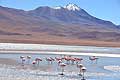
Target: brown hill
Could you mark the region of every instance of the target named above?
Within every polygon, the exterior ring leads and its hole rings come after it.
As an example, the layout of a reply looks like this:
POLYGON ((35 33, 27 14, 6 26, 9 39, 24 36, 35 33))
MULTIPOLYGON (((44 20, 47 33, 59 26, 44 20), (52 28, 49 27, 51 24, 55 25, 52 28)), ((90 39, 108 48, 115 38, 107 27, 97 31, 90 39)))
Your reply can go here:
POLYGON ((28 11, 21 10, 4 7, 0 6, 0 42, 23 42, 28 43, 26 42, 35 43, 40 43, 59 44, 86 45, 113 46, 120 46, 120 44, 115 43, 118 42, 120 42, 120 31, 119 27, 115 25, 111 22, 109 21, 105 21, 94 17, 90 15, 85 11, 83 9, 75 10, 70 10, 66 8, 62 7, 60 9, 56 9, 48 7, 40 7, 34 10, 28 11))

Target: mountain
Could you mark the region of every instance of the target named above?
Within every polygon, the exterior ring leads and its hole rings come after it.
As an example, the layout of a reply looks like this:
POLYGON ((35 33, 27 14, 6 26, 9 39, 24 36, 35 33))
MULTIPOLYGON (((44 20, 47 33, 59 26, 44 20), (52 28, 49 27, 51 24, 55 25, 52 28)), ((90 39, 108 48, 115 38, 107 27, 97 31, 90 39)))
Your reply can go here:
POLYGON ((92 24, 96 23, 100 24, 113 25, 114 27, 114 24, 112 22, 106 21, 101 20, 90 15, 84 10, 80 8, 73 4, 70 4, 65 7, 62 7, 52 8, 45 6, 47 7, 40 7, 34 10, 28 12, 33 16, 38 17, 43 17, 50 20, 54 21, 58 20, 56 21, 61 21, 66 23, 67 22, 78 23, 82 24, 87 23, 92 23, 90 24, 94 23, 92 24))
POLYGON ((102 20, 92 16, 83 9, 74 4, 69 4, 63 7, 51 7, 45 6, 39 7, 33 10, 27 11, 16 9, 4 7, 0 6, 0 40, 4 42, 5 40, 9 42, 11 40, 11 41, 20 40, 31 40, 36 41, 45 40, 52 41, 54 44, 54 41, 62 42, 66 42, 66 40, 75 40, 79 42, 79 40, 94 41, 94 40, 99 41, 107 41, 111 42, 120 41, 120 28, 116 25, 109 21, 102 20), (60 41, 60 39, 62 40, 64 41, 60 41), (10 40, 8 40, 9 38, 10 40))
POLYGON ((117 26, 120 30, 120 25, 118 25, 117 26))

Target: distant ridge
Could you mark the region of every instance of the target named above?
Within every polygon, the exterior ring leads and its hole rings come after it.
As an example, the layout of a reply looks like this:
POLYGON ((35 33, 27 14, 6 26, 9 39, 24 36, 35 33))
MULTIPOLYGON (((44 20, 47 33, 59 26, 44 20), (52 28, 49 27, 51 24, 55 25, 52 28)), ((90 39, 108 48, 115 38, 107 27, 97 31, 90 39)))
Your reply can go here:
POLYGON ((30 40, 34 39, 38 41, 42 38, 43 40, 48 38, 54 38, 54 40, 60 39, 64 39, 87 40, 93 40, 102 41, 113 42, 120 41, 120 26, 118 26, 109 21, 102 20, 90 15, 90 14, 86 12, 86 11, 75 4, 69 4, 63 7, 56 7, 52 8, 47 6, 42 6, 37 8, 33 10, 27 11, 16 9, 9 8, 0 6, 0 35, 1 39, 9 39, 13 40, 17 38, 18 39, 25 39, 30 40))

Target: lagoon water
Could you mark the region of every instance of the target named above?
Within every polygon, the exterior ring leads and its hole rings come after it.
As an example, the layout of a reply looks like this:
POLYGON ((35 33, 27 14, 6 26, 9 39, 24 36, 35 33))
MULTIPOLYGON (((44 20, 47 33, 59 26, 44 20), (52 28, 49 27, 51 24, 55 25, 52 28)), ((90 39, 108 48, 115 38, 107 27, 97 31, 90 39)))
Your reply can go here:
MULTIPOLYGON (((82 62, 83 65, 87 68, 86 77, 87 80, 120 80, 120 58, 104 57, 99 57, 99 59, 97 63, 97 65, 95 62, 91 62, 88 57, 90 56, 71 56, 74 57, 79 57, 85 59, 82 62), (103 67, 108 66, 113 68, 108 68, 106 69, 103 67), (119 66, 116 68, 111 66, 119 66)), ((18 62, 17 67, 20 62, 21 64, 21 61, 19 57, 21 56, 25 56, 29 55, 33 57, 32 58, 31 61, 35 60, 35 58, 39 58, 38 57, 42 59, 44 61, 40 62, 40 66, 36 66, 39 67, 33 70, 31 70, 29 71, 34 73, 33 74, 29 73, 26 73, 26 76, 23 77, 25 77, 34 75, 35 76, 33 77, 38 76, 37 74, 36 76, 36 70, 39 68, 43 67, 46 69, 41 69, 38 71, 39 76, 45 75, 43 76, 45 77, 46 75, 46 79, 45 80, 49 80, 49 77, 51 77, 52 80, 57 80, 56 77, 60 78, 58 76, 59 72, 60 74, 60 69, 56 62, 55 61, 51 64, 47 64, 49 63, 45 60, 45 58, 50 57, 54 58, 57 57, 61 57, 61 55, 51 55, 35 54, 0 54, 0 58, 7 58, 16 60, 18 62), (51 75, 52 75, 54 76, 50 76, 51 75)), ((69 80, 78 80, 81 78, 77 75, 79 70, 74 63, 74 65, 71 64, 71 65, 66 66, 65 69, 65 75, 63 80, 67 80, 71 77, 73 78, 71 79, 69 80)), ((15 71, 16 74, 18 71, 20 76, 20 73, 23 74, 19 69, 16 73, 15 71)), ((40 80, 43 80, 45 79, 42 79, 40 76, 40 80)), ((31 64, 30 64, 32 67, 32 61, 31 64)), ((27 65, 27 61, 25 64, 27 65)), ((23 71, 27 71, 26 69, 23 71)), ((22 80, 22 76, 20 77, 22 80)), ((17 77, 18 75, 18 74, 16 75, 17 77)), ((1 73, 2 69, 0 72, 1 73)), ((57 79, 60 80, 62 79, 57 79)), ((9 74, 9 71, 8 72, 9 74)))
MULTIPOLYGON (((14 49, 21 50, 49 50, 47 51, 51 50, 68 51, 69 51, 70 54, 70 51, 79 52, 80 54, 81 50, 83 52, 90 52, 99 53, 103 53, 103 56, 98 56, 99 60, 98 58, 97 64, 96 62, 92 62, 89 60, 89 56, 72 55, 72 57, 76 57, 83 58, 82 64, 87 68, 87 72, 85 74, 85 78, 88 80, 120 80, 120 58, 118 57, 108 57, 104 56, 104 53, 114 54, 119 55, 120 49, 120 48, 112 48, 102 47, 84 46, 69 46, 55 45, 51 45, 33 44, 14 44, 10 43, 8 44, 4 43, 0 43, 0 49, 3 50, 7 49, 16 50, 14 49)), ((60 72, 61 71, 57 63, 57 62, 54 61, 52 64, 49 64, 45 59, 45 58, 50 57, 54 58, 56 57, 60 57, 64 55, 56 54, 56 55, 54 54, 53 56, 52 52, 48 54, 45 54, 47 53, 43 51, 39 53, 39 51, 37 54, 33 51, 32 55, 26 52, 27 53, 22 54, 19 52, 15 53, 17 54, 7 53, 0 53, 0 58, 7 58, 16 60, 18 64, 17 65, 17 66, 21 66, 19 64, 21 63, 20 56, 32 56, 31 61, 32 62, 36 58, 40 58, 44 61, 40 62, 40 66, 38 66, 34 69, 29 68, 24 70, 22 69, 15 69, 15 73, 14 70, 12 74, 9 72, 11 72, 13 68, 9 67, 9 69, 7 69, 3 66, 0 66, 0 78, 4 78, 1 80, 6 80, 5 75, 9 76, 7 79, 8 80, 34 80, 55 80, 80 80, 81 78, 81 77, 77 75, 79 71, 79 70, 74 63, 74 65, 71 64, 66 66, 65 69, 65 75, 61 77, 61 76, 58 75, 60 72), (21 74, 24 74, 24 76, 21 76, 21 74), (27 79, 28 76, 31 79, 27 79), (5 73, 6 71, 7 70, 8 70, 7 73, 5 73), (19 79, 16 78, 19 77, 19 79), (29 73, 28 71, 29 69, 29 73), (3 73, 4 71, 4 75, 3 73), (14 74, 14 78, 13 76, 14 74)), ((25 63, 27 67, 27 62, 25 62, 25 63)), ((34 66, 31 64, 30 62, 30 66, 34 66)), ((66 63, 66 61, 63 62, 66 63)), ((58 52, 61 53, 63 52, 58 52)), ((14 67, 16 66, 15 64, 14 67)))

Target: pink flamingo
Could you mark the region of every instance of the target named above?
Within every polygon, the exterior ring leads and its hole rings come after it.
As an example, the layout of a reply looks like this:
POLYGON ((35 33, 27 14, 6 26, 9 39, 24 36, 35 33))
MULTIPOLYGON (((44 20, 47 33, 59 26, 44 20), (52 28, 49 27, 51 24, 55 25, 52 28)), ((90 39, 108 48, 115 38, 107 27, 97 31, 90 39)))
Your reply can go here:
POLYGON ((39 62, 43 60, 39 58, 36 58, 35 60, 38 65, 39 65, 39 62))
POLYGON ((80 70, 79 75, 82 76, 82 70, 83 64, 77 64, 77 68, 81 69, 80 70))
POLYGON ((61 58, 59 58, 55 57, 55 59, 58 61, 63 59, 61 58))
POLYGON ((53 61, 55 61, 55 59, 51 57, 49 58, 53 61))
POLYGON ((48 61, 48 64, 51 63, 51 65, 53 60, 50 58, 46 58, 46 61, 48 61))
POLYGON ((61 62, 62 64, 62 60, 58 60, 58 66, 61 62))
POLYGON ((22 62, 22 66, 24 66, 25 58, 24 56, 20 56, 21 62, 22 62))
POLYGON ((83 73, 83 78, 80 80, 86 80, 84 74, 86 71, 86 67, 82 67, 81 69, 83 73))
POLYGON ((64 73, 64 67, 67 65, 64 63, 60 63, 60 65, 62 72, 60 75, 64 75, 63 71, 64 73))
POLYGON ((33 61, 32 63, 35 68, 36 62, 37 61, 33 61))
POLYGON ((22 64, 24 67, 25 58, 23 58, 22 60, 22 64))
POLYGON ((81 58, 75 58, 76 62, 77 65, 80 61, 80 64, 83 59, 81 58))
POLYGON ((31 56, 27 56, 28 61, 28 65, 30 62, 31 56))
POLYGON ((93 57, 89 57, 89 60, 93 61, 91 62, 95 61, 95 56, 91 56, 93 57))
POLYGON ((59 58, 55 57, 56 60, 59 66, 60 63, 62 63, 62 58, 59 58))
POLYGON ((96 63, 96 65, 99 58, 97 57, 95 57, 96 63))
POLYGON ((24 57, 24 56, 20 56, 21 59, 26 57, 24 57))
POLYGON ((93 61, 91 62, 96 61, 96 64, 98 59, 98 58, 94 56, 90 57, 89 56, 89 60, 93 61))
POLYGON ((66 63, 69 64, 71 59, 71 57, 66 56, 65 55, 64 60, 66 60, 66 63))
POLYGON ((76 60, 75 58, 74 58, 69 59, 71 60, 71 61, 73 65, 76 60))

